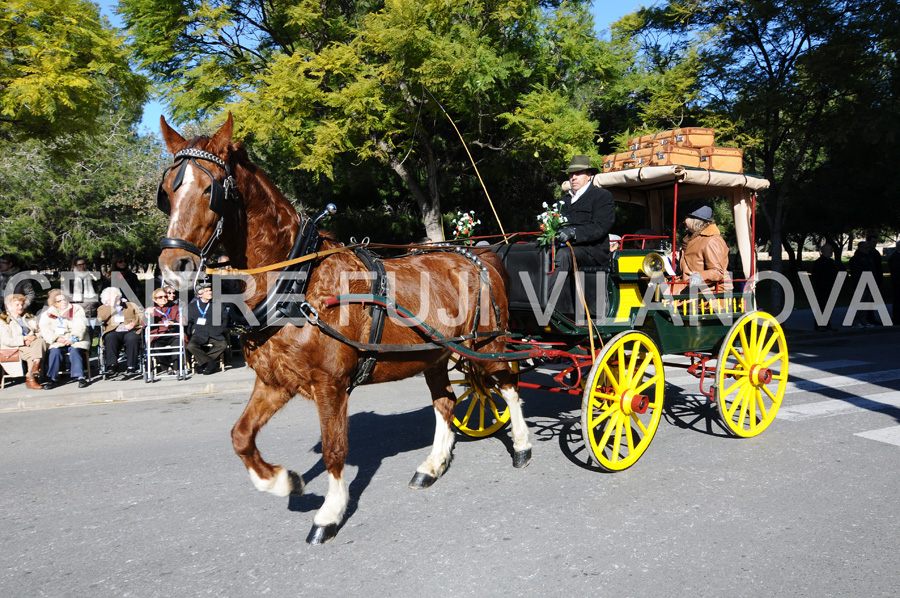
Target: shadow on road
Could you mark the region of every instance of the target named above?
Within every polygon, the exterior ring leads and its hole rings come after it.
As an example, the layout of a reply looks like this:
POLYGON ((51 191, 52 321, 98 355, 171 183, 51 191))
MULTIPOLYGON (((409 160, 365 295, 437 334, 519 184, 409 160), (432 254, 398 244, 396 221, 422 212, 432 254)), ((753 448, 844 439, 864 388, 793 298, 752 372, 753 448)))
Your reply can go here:
MULTIPOLYGON (((350 498, 345 521, 356 511, 359 498, 368 486, 384 460, 402 453, 413 451, 422 451, 422 461, 426 458, 432 444, 435 424, 434 411, 430 405, 418 410, 404 413, 384 415, 372 412, 353 413, 349 418, 347 465, 359 468, 349 487, 350 498)), ((308 512, 318 510, 324 502, 324 496, 308 493, 298 497, 292 495, 289 499, 288 509, 292 511, 308 512)), ((301 476, 307 484, 318 476, 326 473, 324 461, 320 459, 301 476)), ((320 441, 312 450, 321 455, 322 449, 320 441)), ((410 479, 414 472, 410 471, 410 479)))

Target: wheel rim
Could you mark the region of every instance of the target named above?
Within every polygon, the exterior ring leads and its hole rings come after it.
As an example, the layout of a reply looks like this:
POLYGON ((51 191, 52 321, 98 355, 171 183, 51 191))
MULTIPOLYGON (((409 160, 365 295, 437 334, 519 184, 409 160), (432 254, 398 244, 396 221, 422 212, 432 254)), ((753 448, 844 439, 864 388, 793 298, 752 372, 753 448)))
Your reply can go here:
POLYGON ((768 427, 775 418, 782 403, 788 377, 788 356, 786 340, 782 329, 773 316, 763 312, 752 312, 741 317, 731 328, 720 350, 716 370, 717 395, 716 401, 721 418, 729 432, 739 437, 751 437, 759 434, 768 427))
MULTIPOLYGON (((449 376, 456 398, 453 423, 460 432, 472 437, 483 437, 491 435, 504 427, 510 420, 509 409, 495 384, 490 383, 490 377, 485 375, 482 369, 468 359, 451 357, 449 376)), ((518 372, 518 364, 510 363, 514 372, 518 372)))
POLYGON ((595 462, 606 471, 621 471, 631 466, 644 454, 657 430, 663 411, 665 383, 661 355, 653 341, 646 334, 633 331, 617 335, 601 352, 587 379, 582 408, 582 434, 595 462))

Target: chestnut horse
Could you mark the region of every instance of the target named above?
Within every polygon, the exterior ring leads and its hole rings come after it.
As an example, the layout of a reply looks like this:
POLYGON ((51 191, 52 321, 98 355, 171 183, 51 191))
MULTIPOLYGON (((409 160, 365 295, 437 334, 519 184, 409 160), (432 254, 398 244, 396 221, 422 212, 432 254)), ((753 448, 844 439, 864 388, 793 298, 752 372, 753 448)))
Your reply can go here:
MULTIPOLYGON (((233 267, 253 269, 286 261, 305 220, 259 168, 250 162, 241 143, 232 143, 233 122, 230 116, 213 137, 199 137, 187 141, 160 117, 163 139, 177 162, 167 170, 159 187, 159 205, 171 215, 159 262, 165 279, 187 288, 209 251, 221 241, 233 267)), ((233 448, 244 464, 256 489, 280 496, 303 494, 304 482, 298 474, 263 460, 254 440, 264 424, 296 394, 314 401, 320 422, 323 461, 328 474, 328 490, 323 506, 317 511, 307 542, 317 544, 333 539, 342 523, 349 497, 344 471, 348 445, 348 400, 352 377, 361 353, 348 342, 326 334, 313 318, 304 325, 286 325, 253 330, 243 336, 243 354, 257 377, 246 408, 232 430, 233 448)), ((477 331, 507 329, 507 275, 495 253, 482 254, 483 268, 458 253, 435 251, 384 260, 392 300, 425 321, 445 337, 459 337, 477 331), (491 296, 484 300, 484 271, 488 273, 491 296)), ((449 349, 435 349, 381 353, 366 383, 392 382, 424 372, 437 421, 431 452, 414 474, 410 487, 428 488, 449 466, 454 438, 451 428, 455 399, 448 376, 449 349)), ((335 308, 328 300, 349 287, 351 293, 370 293, 369 270, 352 251, 341 251, 342 244, 323 231, 316 251, 338 250, 313 262, 304 299, 317 311, 318 319, 352 342, 367 343, 373 318, 367 308, 357 304, 335 308)), ((515 467, 525 467, 531 460, 531 445, 517 389, 517 378, 507 363, 488 360, 479 363, 508 405, 511 418, 515 467)), ((413 328, 389 316, 384 323, 382 345, 416 345, 428 341, 413 328)), ((266 299, 265 274, 254 274, 244 296, 250 310, 266 299)), ((505 336, 488 337, 466 345, 484 353, 502 353, 505 336)))

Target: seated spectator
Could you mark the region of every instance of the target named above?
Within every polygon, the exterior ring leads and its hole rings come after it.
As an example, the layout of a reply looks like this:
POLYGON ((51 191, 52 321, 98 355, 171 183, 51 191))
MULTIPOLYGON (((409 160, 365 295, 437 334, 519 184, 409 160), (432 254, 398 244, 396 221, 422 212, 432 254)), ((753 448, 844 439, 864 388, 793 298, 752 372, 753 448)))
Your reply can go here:
POLYGON ((89 338, 87 334, 87 321, 83 309, 79 306, 70 304, 68 296, 59 289, 52 289, 48 295, 48 308, 41 315, 38 328, 41 335, 49 346, 47 362, 47 379, 43 385, 44 390, 54 388, 58 383, 58 375, 61 368, 64 353, 68 355, 70 360, 70 379, 78 379, 79 389, 90 385, 84 374, 84 365, 80 351, 89 349, 89 338))
POLYGON ((87 264, 85 257, 76 257, 72 262, 71 303, 75 305, 79 305, 84 309, 86 317, 90 320, 96 317, 97 308, 100 303, 95 284, 100 282, 98 274, 88 271, 87 264))
POLYGON ((20 359, 27 363, 26 380, 26 386, 31 389, 42 389, 36 379, 40 371, 40 365, 47 350, 45 340, 38 334, 38 322, 34 316, 25 312, 25 306, 26 296, 19 294, 11 294, 5 299, 6 310, 5 314, 0 315, 0 349, 18 349, 20 359))
MULTIPOLYGON (((154 306, 147 311, 148 322, 151 347, 155 349, 161 349, 174 345, 178 345, 179 340, 178 336, 169 336, 177 333, 179 329, 178 324, 181 320, 181 314, 178 306, 173 302, 169 302, 166 291, 162 288, 154 290, 153 295, 154 306)), ((169 374, 174 373, 173 366, 177 356, 173 355, 161 355, 156 358, 158 365, 167 368, 169 374)))
POLYGON ((228 312, 220 302, 212 302, 212 289, 210 283, 201 283, 198 287, 198 296, 189 305, 187 326, 189 341, 186 348, 196 361, 198 371, 206 375, 212 374, 216 371, 219 359, 228 347, 226 336, 230 321, 228 312))
POLYGON ((13 293, 25 296, 25 309, 27 310, 33 302, 35 298, 35 291, 30 280, 24 277, 16 282, 14 286, 9 286, 13 279, 17 275, 21 273, 21 269, 16 258, 13 254, 7 253, 0 256, 0 293, 4 298, 13 293))
POLYGON ((128 287, 139 301, 143 301, 143 291, 139 280, 136 274, 131 270, 127 260, 122 256, 116 256, 113 260, 108 281, 106 286, 118 287, 121 288, 128 287))
POLYGON ((107 365, 107 372, 113 374, 118 373, 118 352, 124 344, 126 355, 126 376, 137 374, 141 353, 141 313, 139 307, 133 303, 124 301, 120 290, 115 287, 110 287, 103 290, 101 294, 101 304, 98 310, 98 318, 102 325, 102 336, 105 347, 105 357, 107 365))

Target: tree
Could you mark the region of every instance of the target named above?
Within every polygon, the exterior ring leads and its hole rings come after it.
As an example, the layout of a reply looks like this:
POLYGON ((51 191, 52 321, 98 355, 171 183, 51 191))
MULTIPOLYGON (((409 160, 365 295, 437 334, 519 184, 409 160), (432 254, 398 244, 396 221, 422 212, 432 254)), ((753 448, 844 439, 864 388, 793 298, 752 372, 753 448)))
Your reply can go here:
POLYGON ((125 41, 99 12, 97 5, 84 0, 5 0, 0 7, 0 139, 52 139, 58 136, 97 132, 103 113, 111 108, 128 112, 133 120, 137 119, 147 94, 145 77, 131 71, 125 41))
POLYGON ((158 254, 157 242, 165 230, 165 217, 155 208, 155 194, 160 174, 166 163, 162 145, 154 136, 139 136, 132 131, 129 117, 108 113, 99 120, 98 127, 106 131, 104 135, 76 142, 85 148, 76 160, 59 160, 56 155, 67 152, 69 139, 46 141, 29 140, 16 143, 0 139, 0 160, 4 174, 0 182, 0 247, 18 254, 29 267, 60 267, 77 254, 93 260, 118 251, 154 262, 158 254))
POLYGON ((521 194, 505 195, 513 178, 527 179, 533 195, 546 197, 551 189, 533 174, 558 169, 569 155, 582 152, 596 156, 595 123, 589 119, 610 58, 594 37, 591 19, 584 1, 564 2, 556 9, 545 9, 535 0, 476 1, 466 0, 388 0, 384 2, 268 2, 264 1, 185 3, 168 0, 123 0, 121 6, 130 33, 134 36, 137 55, 166 93, 178 118, 194 118, 229 108, 235 113, 237 132, 251 147, 268 146, 311 175, 342 183, 342 169, 351 163, 356 171, 389 170, 403 185, 394 184, 393 194, 412 198, 422 214, 428 237, 442 240, 441 203, 448 195, 457 206, 482 190, 474 181, 474 164, 491 175, 501 196, 498 202, 520 212, 521 194))
MULTIPOLYGON (((837 164, 831 159, 844 151, 851 139, 860 140, 860 122, 872 136, 867 141, 886 140, 897 133, 897 36, 898 8, 896 3, 873 0, 670 0, 666 5, 642 12, 645 30, 669 33, 673 41, 669 48, 683 57, 696 52, 700 66, 696 100, 685 94, 684 105, 705 114, 702 121, 719 129, 722 137, 744 147, 748 170, 764 174, 773 185, 761 199, 761 211, 770 230, 774 269, 781 271, 781 248, 794 201, 811 193, 812 185, 837 164)), ((852 173, 876 184, 876 179, 857 169, 852 173)))

